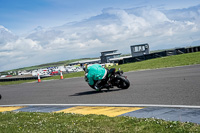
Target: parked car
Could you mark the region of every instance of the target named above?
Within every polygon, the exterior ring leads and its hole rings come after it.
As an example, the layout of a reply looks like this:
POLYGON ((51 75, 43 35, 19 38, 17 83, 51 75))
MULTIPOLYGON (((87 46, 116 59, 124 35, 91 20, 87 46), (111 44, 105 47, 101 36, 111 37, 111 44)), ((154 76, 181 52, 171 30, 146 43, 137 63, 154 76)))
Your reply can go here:
POLYGON ((76 67, 76 72, 79 72, 84 70, 80 67, 76 67))
POLYGON ((58 71, 54 71, 49 74, 51 75, 58 75, 60 73, 58 71))
POLYGON ((0 77, 6 77, 8 75, 3 75, 0 77))
POLYGON ((71 72, 76 72, 76 68, 72 66, 66 66, 66 72, 70 73, 71 72))

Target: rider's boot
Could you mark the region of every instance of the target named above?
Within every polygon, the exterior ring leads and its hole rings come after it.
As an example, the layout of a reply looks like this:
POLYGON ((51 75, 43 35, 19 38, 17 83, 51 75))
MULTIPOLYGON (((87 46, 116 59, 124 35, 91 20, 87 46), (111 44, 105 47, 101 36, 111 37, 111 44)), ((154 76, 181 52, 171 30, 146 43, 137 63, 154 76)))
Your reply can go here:
POLYGON ((94 86, 94 87, 96 91, 101 91, 101 88, 97 86, 94 86))

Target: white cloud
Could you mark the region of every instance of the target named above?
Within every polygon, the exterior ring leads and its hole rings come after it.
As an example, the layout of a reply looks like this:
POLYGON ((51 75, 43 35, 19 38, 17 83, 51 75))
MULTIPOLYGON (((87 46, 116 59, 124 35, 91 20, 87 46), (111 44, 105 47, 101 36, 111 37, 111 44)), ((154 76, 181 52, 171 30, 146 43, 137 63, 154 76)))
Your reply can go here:
POLYGON ((200 22, 199 24, 200 16, 200 5, 195 7, 182 10, 174 10, 164 11, 149 7, 141 7, 129 9, 118 9, 108 8, 103 10, 101 14, 80 22, 76 22, 63 25, 62 26, 45 29, 41 27, 37 28, 25 37, 17 37, 3 27, 1 27, 5 33, 1 43, 0 41, 0 57, 1 65, 0 70, 26 66, 61 60, 86 57, 99 57, 101 51, 105 50, 116 49, 123 53, 130 53, 130 45, 145 43, 149 43, 151 49, 171 48, 181 46, 185 46, 199 40, 200 30, 200 22), (14 39, 8 39, 10 35, 14 39))
POLYGON ((151 31, 147 31, 145 32, 144 33, 144 37, 147 37, 152 35, 152 32, 151 31))
POLYGON ((42 47, 41 46, 37 44, 37 42, 30 39, 26 39, 22 38, 20 39, 19 39, 14 42, 13 41, 11 42, 6 43, 2 48, 0 48, 1 50, 5 50, 20 51, 33 51, 42 50, 42 47))

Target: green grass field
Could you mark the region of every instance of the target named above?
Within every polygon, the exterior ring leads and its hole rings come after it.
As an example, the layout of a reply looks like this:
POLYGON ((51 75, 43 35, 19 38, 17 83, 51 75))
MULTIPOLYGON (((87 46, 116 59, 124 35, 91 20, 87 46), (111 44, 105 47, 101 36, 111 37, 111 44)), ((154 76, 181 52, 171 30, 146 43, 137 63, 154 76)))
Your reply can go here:
POLYGON ((117 66, 116 68, 120 68, 125 72, 138 70, 153 69, 162 68, 171 67, 182 66, 189 65, 200 64, 200 52, 195 52, 197 53, 191 53, 178 55, 170 56, 159 58, 152 59, 144 61, 134 63, 130 63, 117 66))
POLYGON ((163 133, 179 133, 200 132, 200 125, 192 123, 187 122, 183 123, 175 121, 167 121, 150 118, 139 118, 141 119, 130 117, 121 117, 123 116, 115 117, 110 117, 102 115, 81 115, 75 114, 53 113, 39 113, 31 112, 33 113, 21 112, 5 112, 0 114, 0 133, 13 133, 17 132, 22 133, 57 133, 55 132, 61 133, 65 133, 69 132, 78 133, 117 133, 123 132, 124 133, 135 133, 133 132, 141 133, 152 133, 156 132, 163 133))

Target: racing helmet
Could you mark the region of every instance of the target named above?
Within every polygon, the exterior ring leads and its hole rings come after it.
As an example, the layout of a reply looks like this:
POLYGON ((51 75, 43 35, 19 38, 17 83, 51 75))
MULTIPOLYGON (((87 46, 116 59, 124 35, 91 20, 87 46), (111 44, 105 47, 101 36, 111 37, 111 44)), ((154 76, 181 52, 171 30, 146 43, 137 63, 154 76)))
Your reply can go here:
POLYGON ((87 73, 87 69, 88 65, 87 62, 85 65, 84 63, 83 69, 85 72, 86 73, 87 73))

